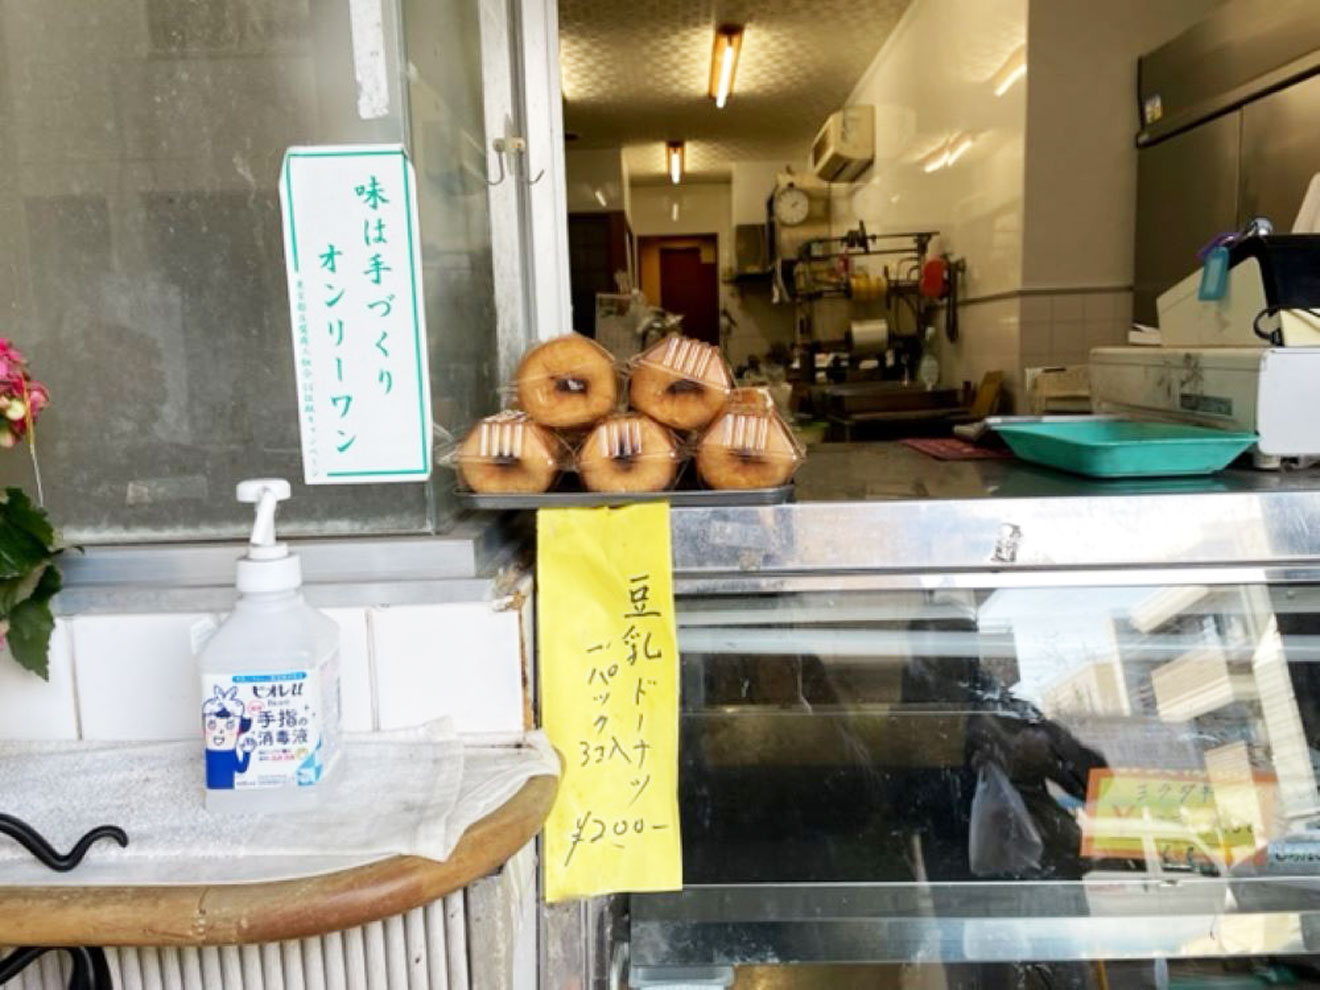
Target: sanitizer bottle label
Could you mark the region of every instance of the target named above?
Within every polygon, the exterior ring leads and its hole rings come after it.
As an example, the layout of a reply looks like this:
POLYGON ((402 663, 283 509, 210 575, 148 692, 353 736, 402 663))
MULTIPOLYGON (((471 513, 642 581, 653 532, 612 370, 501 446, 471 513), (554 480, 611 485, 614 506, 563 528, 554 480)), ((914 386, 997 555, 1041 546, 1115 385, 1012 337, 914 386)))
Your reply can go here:
POLYGON ((330 762, 337 740, 326 735, 325 725, 338 725, 338 695, 337 656, 314 669, 266 673, 250 671, 225 675, 205 674, 202 678, 203 699, 202 712, 206 768, 207 790, 246 790, 312 786, 319 781, 330 762))

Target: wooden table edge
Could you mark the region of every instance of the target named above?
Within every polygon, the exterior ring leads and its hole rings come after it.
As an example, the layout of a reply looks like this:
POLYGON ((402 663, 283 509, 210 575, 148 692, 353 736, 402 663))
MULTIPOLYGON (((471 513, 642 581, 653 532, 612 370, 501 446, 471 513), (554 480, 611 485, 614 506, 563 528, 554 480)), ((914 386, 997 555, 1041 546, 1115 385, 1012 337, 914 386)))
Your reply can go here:
POLYGON ((442 863, 416 856, 396 856, 363 866, 306 878, 252 883, 179 886, 0 886, 0 945, 194 946, 263 943, 319 936, 400 914, 431 902, 493 872, 539 833, 557 794, 558 778, 549 775, 530 778, 508 802, 468 828, 449 858, 442 863))

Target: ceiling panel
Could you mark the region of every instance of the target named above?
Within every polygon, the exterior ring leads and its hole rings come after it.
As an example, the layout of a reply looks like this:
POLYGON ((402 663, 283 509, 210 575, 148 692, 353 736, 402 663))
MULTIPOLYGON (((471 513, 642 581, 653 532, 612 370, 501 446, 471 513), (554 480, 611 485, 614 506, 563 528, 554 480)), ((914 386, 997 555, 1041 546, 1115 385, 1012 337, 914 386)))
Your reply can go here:
POLYGON ((687 170, 695 178, 725 175, 733 160, 801 160, 825 116, 839 108, 899 20, 911 0, 764 0, 716 4, 708 0, 559 0, 560 36, 566 130, 580 135, 573 147, 623 147, 633 177, 644 180, 664 177, 663 143, 668 139, 687 141, 687 170), (722 111, 707 96, 714 26, 724 20, 747 25, 732 97, 722 111))

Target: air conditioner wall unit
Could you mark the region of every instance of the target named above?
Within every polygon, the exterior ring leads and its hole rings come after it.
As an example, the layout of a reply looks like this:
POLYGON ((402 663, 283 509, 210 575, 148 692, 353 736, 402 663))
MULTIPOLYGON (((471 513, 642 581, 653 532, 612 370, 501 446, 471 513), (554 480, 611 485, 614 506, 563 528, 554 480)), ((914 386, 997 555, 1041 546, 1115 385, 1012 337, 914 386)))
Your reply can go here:
POLYGON ((812 145, 810 160, 811 172, 826 182, 852 182, 871 165, 874 158, 875 140, 875 107, 868 104, 846 107, 832 114, 821 128, 812 145))

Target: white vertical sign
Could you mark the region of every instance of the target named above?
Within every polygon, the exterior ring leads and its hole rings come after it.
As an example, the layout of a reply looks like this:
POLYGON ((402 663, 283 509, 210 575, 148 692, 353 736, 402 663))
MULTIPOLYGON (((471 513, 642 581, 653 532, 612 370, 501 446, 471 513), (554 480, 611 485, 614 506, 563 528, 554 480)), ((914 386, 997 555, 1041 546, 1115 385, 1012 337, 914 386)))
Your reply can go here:
POLYGON ((340 484, 427 480, 431 469, 431 411, 415 173, 401 145, 291 147, 285 155, 280 186, 305 481, 309 484, 340 484))

